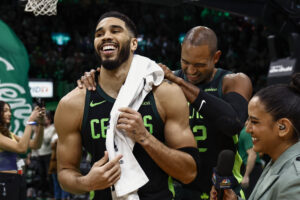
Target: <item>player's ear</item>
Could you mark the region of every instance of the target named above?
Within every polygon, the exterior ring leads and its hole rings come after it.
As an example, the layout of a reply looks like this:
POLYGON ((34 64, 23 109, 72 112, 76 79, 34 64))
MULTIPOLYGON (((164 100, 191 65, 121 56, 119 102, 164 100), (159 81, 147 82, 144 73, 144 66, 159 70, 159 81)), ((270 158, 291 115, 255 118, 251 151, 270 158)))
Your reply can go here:
POLYGON ((213 58, 214 64, 216 64, 219 60, 222 53, 220 50, 217 50, 214 55, 213 58))
POLYGON ((137 38, 133 38, 135 37, 131 38, 131 50, 134 51, 137 49, 138 45, 138 43, 137 38))

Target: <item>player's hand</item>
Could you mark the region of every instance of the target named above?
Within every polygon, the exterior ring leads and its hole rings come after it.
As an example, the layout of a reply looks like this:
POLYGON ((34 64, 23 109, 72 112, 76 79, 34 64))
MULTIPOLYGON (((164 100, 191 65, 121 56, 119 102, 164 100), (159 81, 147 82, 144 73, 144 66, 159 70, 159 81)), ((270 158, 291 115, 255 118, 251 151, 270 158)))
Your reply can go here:
POLYGON ((126 134, 135 141, 139 143, 143 143, 150 135, 150 134, 145 127, 144 124, 142 117, 140 113, 130 108, 121 108, 118 110, 122 113, 119 116, 119 118, 117 124, 117 128, 122 130, 125 131, 126 134))
POLYGON ((159 66, 163 69, 164 73, 164 78, 176 83, 175 81, 176 77, 170 69, 165 65, 161 63, 158 63, 159 66))
MULTIPOLYGON (((238 200, 238 198, 234 191, 231 189, 226 189, 225 191, 224 189, 223 200, 238 200)), ((218 195, 217 191, 213 185, 210 192, 210 200, 218 200, 218 195)))
POLYGON ((95 70, 96 69, 91 69, 90 72, 85 72, 83 76, 81 76, 81 78, 77 80, 77 84, 78 88, 83 89, 83 87, 88 88, 86 89, 95 91, 96 89, 96 85, 97 83, 95 81, 95 75, 96 71, 100 72, 100 67, 99 67, 95 70))
POLYGON ((89 190, 101 190, 110 187, 114 184, 120 179, 121 173, 120 163, 119 162, 122 157, 122 155, 120 155, 116 156, 113 160, 109 161, 107 151, 105 151, 105 153, 103 157, 98 161, 94 163, 91 169, 87 175, 86 176, 87 182, 88 180, 89 190))

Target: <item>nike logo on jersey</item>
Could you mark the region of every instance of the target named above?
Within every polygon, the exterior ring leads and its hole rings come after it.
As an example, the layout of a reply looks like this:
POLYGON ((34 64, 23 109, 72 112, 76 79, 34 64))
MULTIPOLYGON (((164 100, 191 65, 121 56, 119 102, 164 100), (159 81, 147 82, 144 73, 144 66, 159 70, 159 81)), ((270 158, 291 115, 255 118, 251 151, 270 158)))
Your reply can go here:
POLYGON ((94 107, 99 105, 105 102, 106 102, 106 100, 102 100, 104 101, 94 103, 93 100, 90 102, 90 107, 94 107))
POLYGON ((202 100, 198 110, 197 112, 199 112, 200 111, 202 107, 206 102, 205 100, 202 100))

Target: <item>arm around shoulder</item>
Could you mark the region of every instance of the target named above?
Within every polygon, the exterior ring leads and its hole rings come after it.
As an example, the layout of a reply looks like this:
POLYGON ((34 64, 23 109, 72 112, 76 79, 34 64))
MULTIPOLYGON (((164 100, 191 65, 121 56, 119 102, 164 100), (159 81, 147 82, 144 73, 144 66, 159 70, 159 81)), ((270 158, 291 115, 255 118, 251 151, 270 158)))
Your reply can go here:
POLYGON ((200 91, 196 99, 192 105, 205 118, 210 120, 214 120, 217 125, 220 132, 227 135, 232 136, 240 132, 244 125, 244 123, 248 116, 247 110, 248 102, 252 94, 252 85, 250 79, 245 75, 241 73, 236 74, 228 74, 224 77, 222 89, 223 97, 216 96, 203 91, 200 91))

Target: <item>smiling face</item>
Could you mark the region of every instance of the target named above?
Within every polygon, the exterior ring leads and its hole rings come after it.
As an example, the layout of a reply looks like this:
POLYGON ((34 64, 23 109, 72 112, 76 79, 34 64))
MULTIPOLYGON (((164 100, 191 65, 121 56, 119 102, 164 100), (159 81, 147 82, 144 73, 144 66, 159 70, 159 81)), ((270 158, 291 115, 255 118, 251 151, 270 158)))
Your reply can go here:
POLYGON ((134 38, 131 32, 127 28, 124 21, 117 18, 111 17, 107 17, 100 21, 96 28, 94 43, 95 49, 100 58, 102 66, 107 69, 112 70, 117 68, 128 59, 131 53, 136 50, 137 46, 136 38, 134 38))
POLYGON ((246 127, 246 132, 250 133, 252 137, 254 151, 264 153, 269 155, 270 157, 275 158, 279 155, 281 150, 279 146, 282 146, 282 140, 277 133, 278 133, 278 123, 274 121, 272 115, 266 112, 264 104, 260 101, 259 97, 255 96, 249 101, 248 107, 248 112, 249 116, 246 127))
POLYGON ((183 43, 182 45, 181 56, 181 65, 182 69, 188 80, 191 84, 205 83, 210 81, 213 75, 215 67, 214 68, 216 62, 217 63, 219 59, 221 53, 218 51, 213 55, 211 55, 211 51, 208 45, 194 45, 187 43, 183 43))

